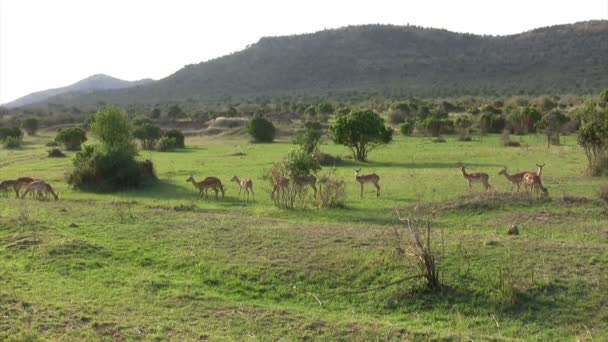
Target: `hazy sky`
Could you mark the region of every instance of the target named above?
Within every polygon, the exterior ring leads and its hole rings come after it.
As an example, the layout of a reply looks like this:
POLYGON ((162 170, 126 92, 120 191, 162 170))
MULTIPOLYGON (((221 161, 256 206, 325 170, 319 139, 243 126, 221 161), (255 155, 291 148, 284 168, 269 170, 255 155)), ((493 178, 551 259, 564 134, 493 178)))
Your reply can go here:
POLYGON ((197 63, 242 49, 262 37, 310 32, 354 24, 387 23, 402 25, 408 24, 442 28, 454 31, 498 35, 517 33, 539 27, 587 20, 608 18, 608 0, 583 0, 571 1, 549 0, 461 0, 457 1, 443 0, 361 0, 340 1, 320 0, 295 1, 281 0, 256 1, 120 0, 0 0, 0 104, 34 91, 67 85, 94 74, 101 73, 128 80, 166 77, 187 64, 197 63))

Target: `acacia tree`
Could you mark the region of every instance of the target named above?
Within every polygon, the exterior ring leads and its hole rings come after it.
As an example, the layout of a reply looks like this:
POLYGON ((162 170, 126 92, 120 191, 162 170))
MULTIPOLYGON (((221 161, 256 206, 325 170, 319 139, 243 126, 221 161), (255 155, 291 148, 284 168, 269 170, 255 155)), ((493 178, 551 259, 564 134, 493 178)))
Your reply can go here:
POLYGON ((338 116, 335 123, 330 128, 330 135, 333 142, 339 144, 346 146, 351 150, 354 159, 361 161, 367 161, 368 153, 377 147, 391 142, 393 131, 385 126, 384 119, 374 112, 370 110, 361 110, 359 111, 354 111, 348 114, 338 116))
POLYGON ((300 145, 306 153, 311 154, 317 151, 322 135, 322 125, 318 122, 306 122, 304 126, 305 126, 305 132, 296 136, 294 139, 294 143, 300 145))
POLYGON ((162 134, 161 128, 151 123, 146 122, 136 127, 133 133, 134 138, 141 140, 142 148, 148 150, 154 149, 157 141, 161 138, 162 134))
POLYGON ((550 148, 551 142, 558 145, 560 142, 560 131, 563 125, 568 122, 569 118, 565 115, 559 111, 554 111, 544 116, 536 125, 539 130, 544 130, 547 138, 547 147, 550 148))
POLYGON ((61 129, 55 139, 56 143, 63 144, 65 149, 74 151, 76 150, 80 150, 82 143, 87 140, 86 133, 84 130, 78 127, 71 127, 67 128, 61 129))
POLYGON ((22 128, 26 131, 28 135, 32 136, 36 134, 36 133, 39 128, 39 120, 36 118, 26 118, 22 123, 22 128))
POLYGON ((587 101, 584 105, 577 109, 575 113, 580 123, 579 133, 577 139, 579 145, 584 151, 588 160, 588 172, 593 176, 601 175, 608 167, 608 108, 601 105, 601 98, 599 103, 592 101, 587 101))

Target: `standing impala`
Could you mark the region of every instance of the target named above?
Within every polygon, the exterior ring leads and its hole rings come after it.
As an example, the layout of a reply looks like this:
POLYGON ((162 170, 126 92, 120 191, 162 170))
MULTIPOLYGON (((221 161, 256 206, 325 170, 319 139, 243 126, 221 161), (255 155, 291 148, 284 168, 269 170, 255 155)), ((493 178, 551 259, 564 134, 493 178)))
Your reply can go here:
POLYGON ((248 202, 249 196, 249 192, 251 192, 253 196, 253 200, 255 204, 255 197, 253 189, 253 184, 251 179, 246 178, 242 180, 240 180, 236 175, 230 180, 238 184, 239 186, 239 197, 240 199, 241 191, 244 190, 246 194, 246 202, 248 202))
POLYGON ((364 184, 369 183, 373 184, 374 185, 376 189, 376 194, 378 198, 380 195, 380 187, 379 183, 380 177, 376 174, 374 173, 366 175, 359 175, 361 169, 359 168, 354 170, 355 172, 356 181, 361 184, 360 185, 361 191, 359 196, 363 197, 363 194, 364 184))
POLYGON ((543 186, 541 180, 540 176, 537 175, 539 174, 531 173, 526 173, 524 177, 524 180, 527 188, 529 187, 531 191, 535 191, 533 192, 537 194, 542 191, 543 195, 548 195, 548 189, 543 186))
POLYGON ((518 191, 519 193, 521 184, 524 182, 524 175, 528 172, 523 172, 517 173, 510 175, 507 172, 507 168, 506 166, 497 174, 502 175, 504 175, 513 185, 517 187, 517 193, 518 191))
POLYGON ((200 182, 196 182, 192 175, 186 181, 192 183, 194 187, 199 190, 199 198, 201 198, 204 192, 206 200, 208 197, 208 189, 210 188, 215 191, 216 199, 218 199, 218 191, 221 191, 223 199, 225 192, 221 182, 218 178, 214 177, 208 177, 204 179, 204 180, 200 182))
POLYGON ((467 181, 469 186, 469 190, 473 189, 472 188, 472 184, 475 183, 482 183, 486 191, 490 189, 491 189, 491 187, 489 183, 489 178, 488 174, 484 173, 467 173, 466 171, 466 167, 462 165, 461 170, 463 176, 467 181))
POLYGON ((313 189, 314 193, 314 197, 316 198, 317 192, 316 184, 317 180, 316 176, 308 175, 306 176, 296 176, 292 177, 294 184, 300 189, 304 187, 309 186, 313 189))

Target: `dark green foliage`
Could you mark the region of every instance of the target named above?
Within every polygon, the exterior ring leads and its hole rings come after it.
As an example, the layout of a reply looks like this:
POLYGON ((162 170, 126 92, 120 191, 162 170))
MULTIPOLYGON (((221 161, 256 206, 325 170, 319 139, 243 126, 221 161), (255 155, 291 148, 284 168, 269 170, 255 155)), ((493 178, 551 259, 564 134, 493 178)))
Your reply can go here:
POLYGON ((57 148, 54 148, 48 151, 48 157, 51 158, 57 158, 66 157, 66 156, 61 150, 57 148))
POLYGON ((322 135, 322 125, 318 122, 305 122, 305 132, 296 136, 294 139, 294 143, 300 145, 301 148, 308 153, 311 154, 317 151, 322 135))
POLYGON ((174 148, 181 149, 185 148, 185 137, 184 135, 180 130, 176 129, 171 129, 165 132, 164 131, 163 137, 174 139, 174 148))
POLYGON ((559 145, 560 141, 560 132, 562 128, 569 120, 567 116, 558 110, 555 110, 543 116, 541 120, 537 122, 537 129, 544 132, 547 137, 547 148, 552 144, 559 145))
POLYGON ((69 175, 68 182, 76 188, 93 191, 112 191, 137 188, 156 179, 152 162, 148 160, 141 162, 135 161, 136 149, 132 141, 130 129, 125 112, 117 107, 105 107, 96 112, 92 128, 93 132, 100 141, 100 145, 90 145, 86 146, 74 156, 72 173, 69 175))
POLYGON ((517 134, 523 135, 529 132, 533 132, 537 123, 542 117, 541 113, 533 106, 527 106, 520 109, 510 114, 508 117, 509 124, 513 131, 517 134))
POLYGON ((10 137, 20 140, 23 138, 23 131, 18 127, 10 127, 12 128, 6 127, 0 127, 0 142, 2 142, 6 139, 10 137))
POLYGON ((161 116, 161 110, 158 108, 154 108, 150 113, 150 117, 153 119, 159 119, 161 116))
POLYGON ((177 119, 185 116, 185 114, 179 105, 172 105, 169 109, 167 114, 170 119, 175 121, 177 119))
POLYGON ((594 101, 588 101, 576 111, 577 118, 580 122, 579 134, 577 140, 579 145, 584 151, 588 160, 588 173, 594 176, 602 175, 608 171, 608 108, 599 105, 594 101))
POLYGON ((64 128, 60 130, 55 139, 55 142, 63 145, 65 149, 71 151, 80 150, 82 144, 87 140, 86 133, 84 130, 78 127, 71 127, 67 128, 64 128))
POLYGON ((9 136, 2 140, 2 142, 3 146, 8 149, 16 149, 21 147, 22 139, 23 138, 18 138, 13 136, 9 136))
POLYGON ((334 156, 327 153, 324 153, 317 150, 313 155, 314 157, 317 161, 319 165, 324 166, 334 166, 339 165, 342 161, 342 159, 338 156, 334 156))
POLYGON ((158 150, 162 152, 167 152, 174 151, 177 147, 176 148, 177 143, 175 138, 166 136, 163 136, 160 140, 158 144, 158 150))
POLYGON ((299 176, 305 176, 313 174, 320 170, 320 166, 317 160, 312 155, 301 148, 294 148, 296 149, 291 149, 283 161, 285 168, 290 177, 299 176))
POLYGON ((422 121, 421 126, 427 134, 433 137, 437 137, 444 132, 447 133, 453 130, 453 123, 448 119, 443 119, 431 116, 422 121))
POLYGON ((133 131, 133 137, 141 141, 142 148, 146 150, 150 150, 154 149, 157 141, 161 138, 162 134, 160 127, 148 122, 142 124, 135 127, 133 131))
POLYGON ((36 118, 30 117, 31 118, 26 118, 22 123, 22 128, 26 131, 28 135, 35 135, 35 134, 38 130, 40 125, 40 121, 36 118))
POLYGON ((53 141, 55 140, 51 141, 45 144, 45 146, 50 147, 55 147, 60 145, 55 141, 53 141))
POLYGON ((259 142, 268 143, 273 141, 275 136, 276 130, 274 125, 268 120, 260 116, 255 116, 250 122, 248 126, 248 132, 254 140, 254 141, 259 142))
POLYGON ((472 125, 472 121, 469 115, 462 115, 458 117, 457 117, 454 123, 455 128, 458 133, 458 137, 460 141, 469 141, 470 139, 469 134, 469 130, 472 125))
POLYGON ((412 134, 415 127, 415 121, 410 119, 410 120, 405 121, 404 123, 400 125, 400 131, 402 135, 408 135, 408 136, 412 134))
POLYGON ((330 134, 334 143, 346 146, 351 150, 354 159, 361 161, 366 161, 370 151, 377 147, 391 142, 393 131, 385 126, 384 119, 374 112, 370 110, 353 111, 346 115, 342 115, 338 116, 335 122, 330 128, 330 134))

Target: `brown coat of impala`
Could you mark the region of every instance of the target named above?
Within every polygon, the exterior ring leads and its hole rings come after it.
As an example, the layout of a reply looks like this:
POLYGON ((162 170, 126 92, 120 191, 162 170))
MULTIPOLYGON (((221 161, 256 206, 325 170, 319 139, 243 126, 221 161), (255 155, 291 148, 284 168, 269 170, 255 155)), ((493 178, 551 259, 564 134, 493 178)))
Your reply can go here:
POLYGON ((309 175, 307 176, 296 176, 292 177, 292 179, 294 183, 298 188, 302 188, 308 186, 309 186, 313 189, 314 193, 314 196, 316 199, 317 191, 316 185, 317 179, 315 176, 309 175))
POLYGON ((54 192, 54 191, 50 184, 43 181, 35 181, 28 184, 26 189, 21 196, 21 198, 25 198, 28 193, 33 192, 38 195, 42 199, 48 199, 50 194, 58 201, 58 194, 54 192))
POLYGON ((500 175, 504 175, 513 185, 517 187, 517 191, 518 193, 520 191, 520 187, 524 181, 524 175, 528 172, 521 172, 510 175, 509 175, 507 171, 507 167, 505 167, 497 174, 500 175))
POLYGON ((208 189, 213 189, 218 200, 218 192, 222 192, 222 198, 224 198, 225 191, 223 186, 220 180, 216 177, 208 177, 204 179, 204 180, 200 182, 196 182, 192 175, 186 181, 192 183, 194 187, 199 190, 199 198, 201 198, 204 192, 205 198, 208 198, 208 189))
POLYGON ((472 188, 472 184, 475 183, 481 183, 484 187, 486 191, 490 189, 491 189, 491 187, 489 183, 489 177, 487 173, 475 172, 477 173, 467 173, 466 171, 466 167, 462 165, 461 170, 463 176, 468 183, 469 189, 470 191, 472 188))
POLYGON ((363 197, 364 184, 369 184, 367 183, 373 184, 376 189, 376 196, 379 197, 380 195, 380 187, 379 183, 380 177, 376 174, 375 173, 364 175, 359 175, 361 168, 353 170, 355 171, 355 176, 356 180, 360 185, 360 196, 363 197))
POLYGON ((249 198, 249 192, 251 192, 253 196, 253 200, 255 204, 255 195, 253 189, 253 183, 251 179, 246 178, 242 180, 240 180, 236 175, 230 180, 240 186, 239 187, 239 199, 242 191, 244 190, 246 195, 246 202, 248 202, 249 198))

